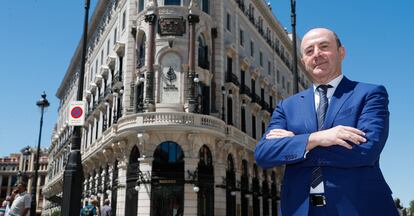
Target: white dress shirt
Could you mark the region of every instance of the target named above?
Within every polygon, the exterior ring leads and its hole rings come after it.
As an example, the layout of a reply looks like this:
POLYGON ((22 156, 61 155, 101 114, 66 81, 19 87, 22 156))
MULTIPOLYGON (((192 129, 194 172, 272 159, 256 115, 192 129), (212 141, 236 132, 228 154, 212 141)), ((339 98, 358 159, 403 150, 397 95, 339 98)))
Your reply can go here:
MULTIPOLYGON (((342 74, 340 75, 328 83, 327 84, 327 85, 331 85, 332 87, 327 89, 327 93, 328 103, 329 104, 334 93, 340 82, 343 78, 343 76, 342 74)), ((318 186, 314 188, 310 187, 310 194, 320 194, 324 193, 324 182, 322 181, 318 186)), ((318 91, 316 91, 316 88, 321 84, 318 84, 314 83, 313 85, 314 91, 315 109, 316 111, 319 105, 320 99, 320 97, 318 91)), ((306 159, 306 155, 308 152, 305 153, 305 157, 306 159)), ((329 106, 328 104, 328 108, 329 110, 329 106)))

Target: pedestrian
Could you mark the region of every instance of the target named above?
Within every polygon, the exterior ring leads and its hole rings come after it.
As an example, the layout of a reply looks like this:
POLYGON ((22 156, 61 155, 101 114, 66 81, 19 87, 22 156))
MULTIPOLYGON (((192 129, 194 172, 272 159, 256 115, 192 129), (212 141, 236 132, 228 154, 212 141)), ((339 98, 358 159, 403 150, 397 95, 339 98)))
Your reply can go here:
POLYGON ((10 196, 7 196, 6 198, 2 203, 0 207, 0 216, 4 216, 6 211, 6 209, 9 203, 10 196))
POLYGON ((101 209, 101 216, 111 216, 111 212, 112 210, 110 206, 110 202, 109 199, 105 199, 104 202, 104 204, 101 209))
POLYGON ((96 208, 93 204, 93 200, 87 199, 85 201, 85 205, 81 210, 80 215, 83 216, 95 216, 99 214, 97 214, 97 210, 96 208))
POLYGON ((352 216, 357 215, 378 215, 397 216, 398 214, 391 195, 391 191, 384 179, 379 166, 379 158, 388 136, 389 124, 388 95, 386 90, 383 86, 363 83, 350 80, 342 74, 342 62, 345 56, 345 50, 336 34, 331 30, 324 28, 315 28, 306 33, 301 44, 302 61, 313 82, 312 86, 306 90, 287 98, 279 103, 274 112, 266 132, 255 148, 255 158, 258 165, 265 169, 286 164, 281 194, 281 212, 283 216, 326 215, 352 216))
POLYGON ((10 210, 6 216, 25 216, 29 215, 29 211, 31 206, 31 198, 30 194, 27 193, 27 186, 26 182, 22 181, 21 181, 17 183, 17 188, 16 186, 17 191, 17 195, 15 195, 14 199, 10 208, 10 210))
POLYGON ((93 199, 92 202, 92 204, 95 210, 96 214, 94 215, 100 216, 100 210, 98 206, 98 200, 97 199, 93 199))

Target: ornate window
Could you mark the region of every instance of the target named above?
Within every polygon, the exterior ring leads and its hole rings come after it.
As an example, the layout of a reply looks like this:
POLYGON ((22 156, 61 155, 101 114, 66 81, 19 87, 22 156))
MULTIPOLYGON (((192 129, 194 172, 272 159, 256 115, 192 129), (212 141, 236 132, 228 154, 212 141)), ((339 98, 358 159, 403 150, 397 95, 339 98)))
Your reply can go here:
POLYGON ((201 37, 198 37, 198 66, 204 69, 209 69, 208 52, 208 47, 206 44, 206 42, 203 36, 199 36, 201 37))
POLYGON ((136 61, 136 67, 139 68, 143 67, 145 65, 146 49, 146 37, 145 32, 139 39, 139 41, 137 45, 136 54, 137 58, 136 61))

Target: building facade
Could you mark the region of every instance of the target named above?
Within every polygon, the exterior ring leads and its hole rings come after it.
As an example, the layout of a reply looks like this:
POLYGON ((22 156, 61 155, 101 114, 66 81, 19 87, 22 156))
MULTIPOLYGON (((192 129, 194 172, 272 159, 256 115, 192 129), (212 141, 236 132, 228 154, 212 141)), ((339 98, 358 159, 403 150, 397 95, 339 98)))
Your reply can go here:
MULTIPOLYGON (((284 167, 263 170, 255 164, 253 156, 254 147, 264 132, 277 102, 292 93, 293 86, 291 41, 287 33, 273 15, 270 6, 262 0, 157 0, 108 0, 98 2, 89 24, 83 96, 87 104, 86 122, 83 127, 81 152, 84 175, 83 198, 96 198, 102 203, 105 198, 110 199, 114 215, 277 215, 279 190, 284 167)), ((59 114, 52 136, 47 184, 44 193, 49 200, 56 200, 62 197, 63 172, 69 150, 73 128, 67 125, 69 102, 75 100, 81 59, 81 44, 79 44, 56 95, 60 100, 59 114)), ((305 88, 310 82, 303 72, 303 66, 299 65, 300 89, 305 88)), ((60 207, 52 202, 48 202, 45 207, 49 213, 60 207)))
MULTIPOLYGON (((21 180, 27 183, 27 190, 31 195, 32 189, 32 185, 34 174, 35 163, 36 153, 36 148, 26 147, 19 153, 13 153, 7 156, 0 158, 0 203, 2 203, 11 193, 15 187, 17 182, 21 180)), ((45 149, 41 150, 41 155, 39 159, 39 165, 36 198, 37 202, 36 209, 37 214, 40 214, 42 212, 44 200, 43 191, 43 187, 46 181, 47 168, 48 164, 48 151, 45 149)))

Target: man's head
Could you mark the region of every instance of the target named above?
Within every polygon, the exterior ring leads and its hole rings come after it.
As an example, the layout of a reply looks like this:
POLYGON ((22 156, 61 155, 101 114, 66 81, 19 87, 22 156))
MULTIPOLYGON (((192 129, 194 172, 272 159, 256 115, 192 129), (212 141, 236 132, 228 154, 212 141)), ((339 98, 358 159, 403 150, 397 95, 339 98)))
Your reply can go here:
POLYGON ((16 184, 16 188, 18 193, 22 193, 22 192, 26 191, 27 187, 27 184, 25 182, 21 181, 20 181, 16 184))
POLYGON ((91 204, 95 206, 99 205, 98 204, 98 200, 96 199, 92 199, 91 204))
POLYGON ((302 62, 305 66, 306 70, 310 75, 315 83, 320 84, 326 84, 338 76, 342 73, 341 64, 342 66, 342 61, 345 55, 345 50, 336 34, 332 31, 328 29, 324 28, 315 28, 307 32, 303 38, 301 45, 302 62))
POLYGON ((109 199, 105 199, 104 204, 105 205, 109 205, 110 204, 110 200, 109 199))

